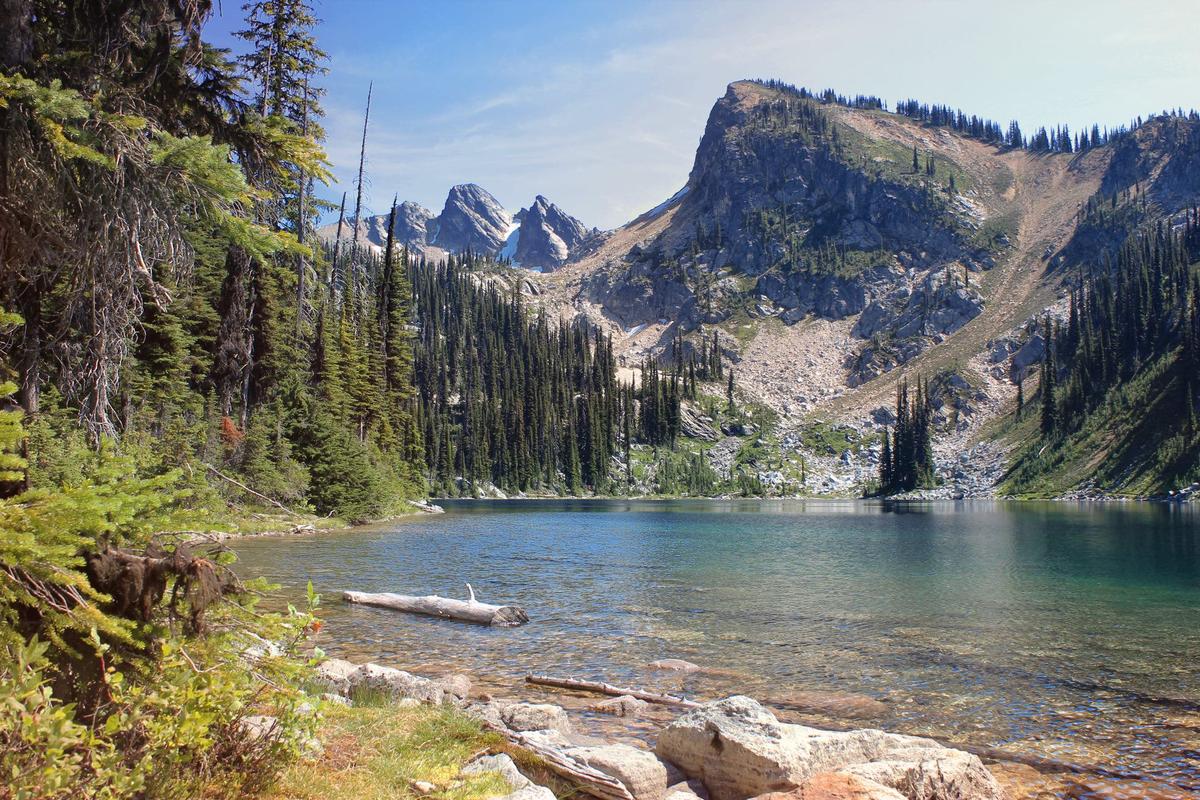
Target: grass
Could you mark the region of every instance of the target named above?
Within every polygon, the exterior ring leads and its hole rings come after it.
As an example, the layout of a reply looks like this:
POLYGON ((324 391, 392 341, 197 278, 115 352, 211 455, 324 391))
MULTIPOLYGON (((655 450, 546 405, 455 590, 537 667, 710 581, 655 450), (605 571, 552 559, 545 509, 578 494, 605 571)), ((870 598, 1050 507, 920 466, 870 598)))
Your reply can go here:
POLYGON ((332 705, 324 709, 320 737, 325 751, 318 759, 293 763, 282 775, 272 790, 258 796, 264 800, 312 800, 334 798, 341 800, 388 800, 420 797, 413 787, 414 782, 423 781, 436 785, 435 796, 452 800, 476 800, 508 794, 511 790, 501 776, 492 772, 460 779, 460 769, 475 756, 485 751, 503 752, 508 745, 497 734, 485 732, 479 724, 451 706, 403 708, 381 702, 360 704, 350 707, 332 705))

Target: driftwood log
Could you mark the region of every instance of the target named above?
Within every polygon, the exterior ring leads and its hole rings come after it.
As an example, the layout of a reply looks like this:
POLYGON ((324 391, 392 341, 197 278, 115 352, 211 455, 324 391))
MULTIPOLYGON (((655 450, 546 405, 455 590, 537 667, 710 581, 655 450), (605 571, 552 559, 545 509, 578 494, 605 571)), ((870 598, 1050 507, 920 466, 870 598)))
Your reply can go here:
POLYGON ((515 627, 529 622, 528 614, 518 606, 489 604, 478 601, 471 586, 467 584, 469 597, 466 601, 432 595, 414 596, 391 593, 370 593, 347 591, 343 593, 343 599, 347 602, 374 606, 412 613, 499 627, 515 627))
POLYGON ((672 695, 655 693, 629 688, 616 687, 607 683, 530 674, 526 676, 525 681, 530 684, 570 690, 585 691, 614 696, 630 696, 651 703, 688 708, 699 707, 699 703, 672 695))

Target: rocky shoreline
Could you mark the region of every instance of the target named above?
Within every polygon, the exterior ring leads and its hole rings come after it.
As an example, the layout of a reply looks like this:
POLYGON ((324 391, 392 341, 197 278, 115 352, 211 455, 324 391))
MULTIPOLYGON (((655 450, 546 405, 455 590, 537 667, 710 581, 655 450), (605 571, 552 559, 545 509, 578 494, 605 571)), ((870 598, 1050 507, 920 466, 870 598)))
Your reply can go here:
MULTIPOLYGON (((733 696, 692 707, 665 721, 652 748, 631 733, 599 738, 578 733, 569 712, 559 704, 497 698, 475 690, 469 677, 461 674, 432 679, 372 663, 360 664, 329 658, 317 666, 314 682, 328 701, 346 705, 361 696, 389 699, 400 705, 452 705, 533 756, 547 762, 552 770, 580 785, 588 793, 610 800, 813 800, 845 798, 864 800, 999 800, 1007 796, 999 780, 978 756, 928 739, 870 729, 837 731, 781 722, 772 711, 747 696, 733 696)), ((513 759, 502 753, 482 753, 463 767, 462 776, 490 770, 503 776, 512 790, 504 800, 552 800, 554 794, 525 775, 513 759)), ((629 695, 596 700, 586 710, 618 720, 631 719, 651 712, 650 704, 629 695)), ((413 787, 420 793, 435 794, 439 786, 413 787)))

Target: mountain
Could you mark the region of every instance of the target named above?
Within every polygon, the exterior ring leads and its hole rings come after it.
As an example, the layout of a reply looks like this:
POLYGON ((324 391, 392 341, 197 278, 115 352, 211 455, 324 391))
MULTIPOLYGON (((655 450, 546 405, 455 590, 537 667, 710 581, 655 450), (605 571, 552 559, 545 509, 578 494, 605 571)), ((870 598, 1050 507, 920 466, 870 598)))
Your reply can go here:
MULTIPOLYGON (((475 184, 462 184, 450 188, 441 213, 437 214, 409 200, 398 206, 394 235, 397 244, 437 261, 448 253, 470 252, 509 259, 516 265, 535 270, 552 270, 558 267, 589 237, 600 233, 595 229, 589 230, 583 223, 539 194, 530 207, 512 215, 486 190, 475 184)), ((386 240, 388 213, 364 218, 360 226, 360 241, 380 251, 386 240)), ((333 241, 337 234, 337 223, 319 228, 318 235, 325 241, 333 241)), ((341 231, 344 240, 352 236, 353 227, 347 222, 341 231)))
POLYGON ((571 253, 577 249, 591 233, 582 222, 567 213, 538 194, 533 205, 519 213, 520 224, 512 254, 514 262, 523 266, 545 269, 553 269, 565 262, 571 253))
POLYGON ((491 254, 496 253, 502 248, 510 233, 513 222, 512 217, 490 193, 475 184, 462 184, 451 188, 442 211, 438 218, 438 230, 431 243, 448 251, 454 252, 471 251, 491 254))
MULTIPOLYGON (((685 187, 663 204, 572 253, 565 266, 541 280, 539 303, 560 313, 582 316, 613 335, 617 357, 630 367, 647 356, 670 359, 716 337, 747 395, 778 417, 782 454, 815 455, 799 443, 813 430, 839 426, 855 441, 828 470, 834 487, 861 484, 873 478, 881 434, 891 423, 891 404, 901 380, 929 379, 936 427, 934 447, 949 495, 990 491, 1012 462, 1020 441, 995 439, 993 421, 1013 413, 1019 383, 1031 399, 1046 346, 1038 332, 1045 314, 1067 324, 1071 292, 1082 291, 1083 276, 1099 273, 1133 237, 1183 227, 1186 212, 1200 201, 1200 118, 1175 114, 1153 116, 1127 129, 1070 136, 1063 128, 1008 142, 997 125, 945 109, 905 104, 905 113, 889 113, 870 100, 821 97, 774 82, 733 82, 712 109, 685 187)), ((1129 474, 1150 474, 1152 467, 1133 465, 1129 474)))

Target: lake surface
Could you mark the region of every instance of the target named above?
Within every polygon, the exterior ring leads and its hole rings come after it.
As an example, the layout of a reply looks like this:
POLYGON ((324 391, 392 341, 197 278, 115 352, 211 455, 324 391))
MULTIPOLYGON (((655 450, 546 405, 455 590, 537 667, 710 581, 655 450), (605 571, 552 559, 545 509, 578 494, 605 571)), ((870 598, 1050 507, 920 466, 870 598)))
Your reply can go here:
MULTIPOLYGON (((579 677, 710 698, 737 692, 780 702, 835 693, 823 718, 833 724, 876 727, 1136 773, 1179 790, 1200 790, 1200 509, 1160 505, 938 503, 895 506, 807 501, 471 501, 447 504, 447 513, 341 533, 238 541, 242 572, 269 577, 297 597, 309 578, 324 595, 322 646, 330 653, 429 672, 461 669, 514 686, 526 672, 579 677), (341 603, 342 589, 465 597, 464 581, 470 581, 481 600, 521 604, 534 620, 520 629, 495 630, 341 603), (710 671, 686 676, 648 671, 647 662, 670 657, 694 661, 710 671), (873 698, 864 719, 847 719, 859 696, 873 698)), ((1143 788, 1122 791, 1118 779, 1115 796, 1148 796, 1143 788)))

